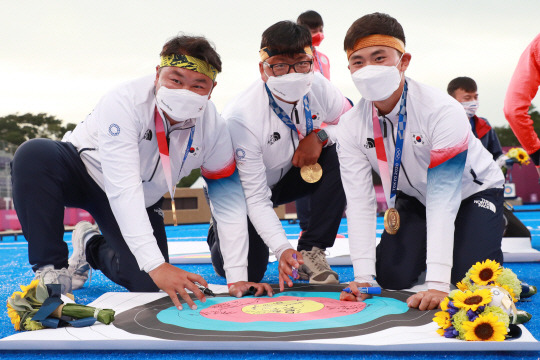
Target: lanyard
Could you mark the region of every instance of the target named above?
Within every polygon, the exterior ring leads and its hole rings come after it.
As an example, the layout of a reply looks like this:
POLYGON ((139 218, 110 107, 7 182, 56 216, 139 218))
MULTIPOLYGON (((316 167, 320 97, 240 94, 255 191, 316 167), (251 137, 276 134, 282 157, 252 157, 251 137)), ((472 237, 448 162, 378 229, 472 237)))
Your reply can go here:
MULTIPOLYGON (((175 186, 172 182, 172 171, 170 163, 169 150, 162 117, 157 107, 155 109, 155 123, 156 135, 160 157, 163 169, 171 197, 171 202, 173 218, 175 226, 177 225, 175 202, 174 200, 175 186)), ((184 155, 180 169, 179 174, 180 175, 189 152, 193 141, 193 137, 195 129, 195 126, 191 127, 186 149, 184 155)))
POLYGON ((372 104, 372 114, 373 128, 375 140, 375 146, 377 157, 377 161, 384 192, 387 199, 387 203, 390 208, 394 207, 400 168, 403 149, 404 135, 407 119, 406 105, 407 85, 405 81, 404 90, 401 99, 396 143, 395 147, 394 162, 392 172, 392 177, 390 178, 388 163, 380 125, 375 106, 372 104))
POLYGON ((314 51, 318 65, 320 73, 324 76, 326 77, 324 73, 322 65, 319 54, 317 51, 314 51))
MULTIPOLYGON (((274 112, 281 120, 284 124, 288 126, 291 130, 295 131, 300 135, 301 135, 300 131, 296 127, 290 118, 276 102, 271 92, 265 83, 265 88, 268 94, 269 99, 269 103, 271 107, 274 112)), ((311 115, 311 113, 308 96, 306 94, 303 98, 303 104, 306 121, 306 136, 312 132, 313 128, 313 121, 311 115)))

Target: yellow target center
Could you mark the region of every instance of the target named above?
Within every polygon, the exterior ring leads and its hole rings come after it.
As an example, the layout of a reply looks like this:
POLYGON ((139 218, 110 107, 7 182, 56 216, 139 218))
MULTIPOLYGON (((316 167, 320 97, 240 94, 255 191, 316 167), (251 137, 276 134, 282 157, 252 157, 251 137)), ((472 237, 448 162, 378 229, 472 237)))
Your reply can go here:
POLYGON ((323 304, 315 301, 309 300, 292 300, 288 301, 279 301, 266 303, 262 304, 258 304, 246 306, 242 308, 242 312, 249 314, 255 315, 270 314, 297 314, 308 313, 318 311, 324 308, 323 304))

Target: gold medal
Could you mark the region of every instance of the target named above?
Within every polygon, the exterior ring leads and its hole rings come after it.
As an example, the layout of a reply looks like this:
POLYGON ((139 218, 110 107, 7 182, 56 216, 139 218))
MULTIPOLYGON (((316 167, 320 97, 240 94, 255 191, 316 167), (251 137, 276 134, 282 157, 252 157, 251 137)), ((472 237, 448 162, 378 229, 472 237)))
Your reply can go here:
POLYGON ((322 176, 322 171, 323 173, 321 166, 317 163, 316 163, 312 165, 306 165, 301 168, 300 173, 301 176, 303 180, 309 183, 315 183, 320 180, 322 176))
POLYGON ((384 227, 387 233, 391 234, 392 235, 396 234, 400 227, 400 217, 398 212, 395 208, 391 208, 387 210, 386 211, 384 215, 384 227))

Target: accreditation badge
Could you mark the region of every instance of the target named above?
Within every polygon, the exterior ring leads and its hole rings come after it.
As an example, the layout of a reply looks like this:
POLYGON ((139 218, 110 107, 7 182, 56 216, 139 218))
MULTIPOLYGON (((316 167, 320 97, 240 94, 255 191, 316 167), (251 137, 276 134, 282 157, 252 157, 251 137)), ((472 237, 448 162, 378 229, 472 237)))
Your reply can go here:
POLYGON ((396 234, 400 227, 400 217, 398 212, 395 208, 391 208, 387 210, 386 211, 384 215, 384 227, 387 233, 394 235, 396 234))

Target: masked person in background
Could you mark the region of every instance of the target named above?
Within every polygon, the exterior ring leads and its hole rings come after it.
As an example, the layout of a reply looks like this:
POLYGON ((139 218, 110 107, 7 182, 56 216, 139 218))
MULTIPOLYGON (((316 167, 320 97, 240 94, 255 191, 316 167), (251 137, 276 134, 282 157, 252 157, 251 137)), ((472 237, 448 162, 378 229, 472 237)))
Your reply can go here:
POLYGON ((216 232, 215 226, 210 229, 208 239, 214 267, 219 275, 227 277, 227 282, 231 283, 227 269, 238 265, 228 263, 229 252, 241 253, 248 260, 247 280, 257 282, 262 279, 267 267, 270 248, 279 260, 279 281, 282 288, 285 282, 292 287, 293 267, 299 270, 297 275, 314 283, 338 283, 338 276, 327 263, 324 250, 333 245, 340 223, 345 203, 333 133, 341 115, 351 107, 337 88, 321 75, 313 72, 313 57, 311 45, 311 35, 308 29, 289 21, 281 21, 266 29, 262 36, 259 67, 261 78, 236 97, 223 111, 233 142, 238 171, 246 199, 249 222, 249 243, 228 246, 222 232, 216 232), (307 195, 311 196, 312 211, 307 230, 303 232, 298 244, 298 251, 294 250, 289 242, 279 219, 272 207, 292 201, 307 195), (324 130, 320 130, 322 122, 329 124, 324 130))
POLYGON ((422 281, 420 277, 424 270, 426 291, 421 291, 407 299, 408 306, 423 310, 436 308, 448 293, 451 285, 461 280, 468 269, 478 261, 489 259, 502 262, 501 242, 503 227, 503 175, 487 151, 472 133, 463 107, 445 93, 404 76, 412 57, 405 50, 405 35, 398 21, 387 14, 373 13, 356 20, 348 30, 344 42, 353 81, 362 96, 362 100, 343 116, 338 127, 338 149, 342 179, 347 198, 348 232, 355 279, 349 286, 358 299, 366 298, 356 288, 377 283, 387 289, 407 289, 422 281), (376 198, 371 176, 372 168, 380 175, 389 209, 385 215, 385 229, 376 248, 376 198))
MULTIPOLYGON (((468 77, 459 77, 454 79, 448 84, 447 89, 448 94, 456 99, 464 108, 469 119, 472 132, 481 141, 483 146, 491 153, 498 166, 502 167, 506 166, 507 156, 503 154, 502 148, 496 133, 492 128, 487 119, 480 117, 476 115, 479 105, 477 85, 473 79, 468 77)), ((527 228, 514 214, 510 205, 505 202, 503 218, 505 226, 503 236, 510 237, 522 237, 531 238, 530 232, 527 228)))
POLYGON ((312 38, 312 46, 314 65, 314 71, 321 73, 326 78, 330 81, 330 63, 328 57, 317 49, 324 39, 324 24, 321 15, 315 11, 309 10, 299 15, 297 19, 297 24, 307 27, 310 31, 312 38))
MULTIPOLYGON (((330 63, 328 57, 324 54, 320 52, 317 48, 321 43, 324 38, 324 24, 321 15, 313 10, 309 10, 299 15, 297 19, 297 24, 307 27, 310 31, 312 38, 312 47, 314 67, 314 71, 322 74, 326 78, 330 81, 330 63)), ((300 238, 304 230, 307 229, 311 215, 311 210, 310 195, 296 200, 296 210, 297 218, 301 229, 300 238)), ((321 128, 325 128, 325 123, 321 124, 321 128)))
POLYGON ((179 36, 172 39, 163 46, 160 65, 156 69, 156 74, 125 83, 104 96, 87 118, 60 142, 46 139, 30 140, 19 147, 12 162, 12 171, 14 202, 28 246, 30 264, 38 277, 49 283, 61 283, 64 293, 82 287, 87 279, 90 267, 101 270, 108 278, 132 291, 143 292, 165 290, 178 309, 182 307, 178 294, 192 308, 196 307, 186 291, 190 289, 201 301, 205 298, 196 283, 207 285, 201 276, 187 272, 168 263, 168 249, 161 206, 165 192, 173 194, 179 180, 199 166, 207 182, 211 201, 226 243, 247 237, 245 200, 236 170, 231 140, 225 123, 209 100, 216 83, 216 74, 222 70, 220 57, 204 37, 179 36), (68 248, 63 239, 64 229, 63 222, 64 206, 86 209, 98 223, 100 232, 88 222, 79 223, 73 233, 73 253, 68 262, 68 248))

